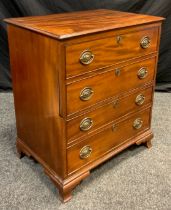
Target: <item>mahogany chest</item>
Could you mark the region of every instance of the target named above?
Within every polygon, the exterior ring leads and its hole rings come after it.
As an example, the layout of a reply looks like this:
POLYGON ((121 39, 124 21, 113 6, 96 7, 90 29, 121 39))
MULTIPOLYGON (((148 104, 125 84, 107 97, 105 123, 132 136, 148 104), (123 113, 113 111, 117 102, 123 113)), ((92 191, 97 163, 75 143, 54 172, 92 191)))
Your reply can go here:
POLYGON ((17 131, 17 148, 20 158, 24 155, 31 156, 43 166, 45 172, 52 180, 59 190, 61 196, 65 202, 71 198, 71 192, 75 186, 89 174, 91 169, 133 144, 139 144, 143 143, 150 148, 153 134, 150 128, 155 80, 162 18, 158 17, 101 9, 97 10, 42 16, 6 19, 8 26, 8 32, 15 107, 17 131))

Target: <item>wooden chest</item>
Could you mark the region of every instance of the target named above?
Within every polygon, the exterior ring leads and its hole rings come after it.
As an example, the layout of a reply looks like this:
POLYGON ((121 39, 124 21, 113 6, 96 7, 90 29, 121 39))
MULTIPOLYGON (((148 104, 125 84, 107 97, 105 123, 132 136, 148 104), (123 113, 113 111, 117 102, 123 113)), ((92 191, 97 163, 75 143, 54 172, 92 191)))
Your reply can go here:
POLYGON ((43 166, 46 174, 50 177, 57 187, 64 201, 70 200, 72 189, 89 174, 91 169, 133 144, 145 143, 147 147, 151 146, 152 133, 150 128, 154 88, 160 38, 161 23, 164 18, 109 10, 93 10, 91 11, 78 12, 35 17, 16 18, 4 20, 8 23, 8 32, 10 51, 10 56, 13 84, 17 130, 17 149, 20 156, 26 155, 31 156, 43 166))

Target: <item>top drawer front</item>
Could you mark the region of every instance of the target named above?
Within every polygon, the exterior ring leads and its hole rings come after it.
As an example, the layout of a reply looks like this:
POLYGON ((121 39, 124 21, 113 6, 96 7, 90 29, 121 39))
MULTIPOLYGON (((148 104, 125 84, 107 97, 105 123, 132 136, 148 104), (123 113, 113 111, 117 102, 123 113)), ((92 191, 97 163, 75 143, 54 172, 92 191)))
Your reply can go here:
POLYGON ((120 34, 110 37, 98 40, 91 41, 78 44, 72 45, 66 47, 66 76, 67 78, 86 73, 90 71, 117 63, 127 59, 129 59, 153 52, 157 51, 157 45, 158 29, 156 26, 155 28, 147 29, 124 34, 120 34))

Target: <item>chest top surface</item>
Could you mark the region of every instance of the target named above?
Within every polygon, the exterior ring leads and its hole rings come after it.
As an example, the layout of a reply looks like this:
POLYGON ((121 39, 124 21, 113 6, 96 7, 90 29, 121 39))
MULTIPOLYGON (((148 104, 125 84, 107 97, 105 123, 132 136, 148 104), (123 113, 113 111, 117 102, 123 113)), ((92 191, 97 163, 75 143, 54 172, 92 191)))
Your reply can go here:
POLYGON ((67 13, 56 14, 43 16, 37 16, 17 18, 13 18, 5 19, 5 22, 24 28, 54 37, 58 39, 63 39, 70 38, 78 36, 83 35, 105 31, 132 26, 144 24, 151 23, 163 20, 164 18, 160 17, 138 14, 110 10, 102 9, 98 9, 100 10, 95 10, 83 11, 67 13))

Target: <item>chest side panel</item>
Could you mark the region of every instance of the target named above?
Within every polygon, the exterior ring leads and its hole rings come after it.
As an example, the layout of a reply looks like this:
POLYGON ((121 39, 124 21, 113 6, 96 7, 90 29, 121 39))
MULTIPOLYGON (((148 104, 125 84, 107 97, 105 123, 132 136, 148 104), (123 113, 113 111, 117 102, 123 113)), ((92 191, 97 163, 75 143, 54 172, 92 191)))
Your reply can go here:
POLYGON ((59 95, 60 91, 59 84, 59 64, 60 66, 59 57, 59 45, 57 41, 48 37, 23 29, 9 25, 8 28, 10 51, 11 68, 12 72, 15 107, 17 127, 17 134, 19 139, 36 154, 37 157, 46 165, 46 164, 60 176, 65 176, 65 161, 66 157, 65 152, 65 128, 63 120, 59 114, 59 95))

